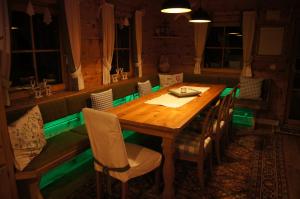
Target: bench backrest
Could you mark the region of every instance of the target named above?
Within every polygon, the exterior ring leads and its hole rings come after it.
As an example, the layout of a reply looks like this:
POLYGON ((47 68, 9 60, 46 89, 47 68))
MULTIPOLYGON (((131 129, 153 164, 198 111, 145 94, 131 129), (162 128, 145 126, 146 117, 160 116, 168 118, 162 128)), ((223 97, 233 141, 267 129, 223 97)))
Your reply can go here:
MULTIPOLYGON (((117 83, 106 86, 102 86, 98 88, 82 92, 76 93, 70 96, 63 97, 46 102, 39 103, 40 110, 43 118, 44 123, 50 122, 69 115, 80 112, 83 108, 88 106, 88 102, 90 98, 90 94, 96 92, 100 92, 112 88, 114 100, 122 98, 132 94, 138 92, 137 85, 137 81, 145 81, 149 79, 153 87, 159 85, 158 75, 154 74, 156 75, 147 76, 140 78, 136 78, 125 81, 121 81, 117 83)), ((30 109, 34 106, 32 105, 17 110, 7 111, 6 115, 8 123, 11 123, 19 118, 27 112, 30 109)))

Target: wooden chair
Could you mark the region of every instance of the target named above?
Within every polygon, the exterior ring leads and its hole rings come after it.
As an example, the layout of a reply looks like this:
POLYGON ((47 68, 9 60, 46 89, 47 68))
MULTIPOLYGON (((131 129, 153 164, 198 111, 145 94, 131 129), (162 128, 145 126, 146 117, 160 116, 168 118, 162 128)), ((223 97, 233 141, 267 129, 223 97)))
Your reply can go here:
POLYGON ((228 123, 229 109, 230 95, 228 95, 223 98, 223 99, 218 101, 217 104, 218 105, 220 106, 218 110, 217 116, 214 120, 213 137, 212 135, 214 142, 214 146, 218 164, 222 163, 221 162, 221 147, 222 145, 224 149, 224 147, 228 142, 228 123))
POLYGON ((214 125, 214 119, 218 111, 219 105, 211 107, 211 108, 206 115, 204 121, 202 125, 202 129, 197 132, 187 128, 176 137, 175 145, 176 150, 175 157, 179 159, 196 162, 197 166, 198 176, 201 188, 204 188, 204 160, 209 157, 210 171, 212 170, 212 136, 214 125))
POLYGON ((232 89, 232 90, 229 94, 230 98, 229 96, 228 109, 228 117, 227 115, 228 121, 228 125, 227 129, 229 138, 232 139, 233 139, 234 134, 233 129, 233 116, 234 106, 236 99, 236 94, 238 86, 237 88, 237 86, 232 89))
POLYGON ((112 177, 121 181, 122 183, 122 198, 126 198, 128 186, 127 183, 130 179, 147 173, 159 167, 160 166, 162 157, 160 153, 138 145, 128 143, 124 143, 121 129, 119 121, 116 115, 101 111, 88 108, 84 108, 83 113, 94 159, 94 169, 96 170, 97 178, 97 198, 101 198, 101 183, 100 179, 103 173, 107 180, 108 192, 110 192, 110 184, 109 178, 112 177))

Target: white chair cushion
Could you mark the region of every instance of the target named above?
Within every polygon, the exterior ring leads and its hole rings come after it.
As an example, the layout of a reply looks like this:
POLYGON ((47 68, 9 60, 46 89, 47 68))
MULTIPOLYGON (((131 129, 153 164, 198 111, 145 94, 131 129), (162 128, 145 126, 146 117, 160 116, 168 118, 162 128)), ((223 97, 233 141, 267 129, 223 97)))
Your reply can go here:
POLYGON ((169 75, 159 74, 160 86, 163 88, 174 85, 175 84, 184 82, 183 81, 183 73, 179 73, 177 74, 169 75))
POLYGON ((112 89, 109 89, 109 90, 97 93, 92 93, 91 96, 92 108, 98 110, 105 110, 113 107, 113 98, 112 89))
POLYGON ((151 82, 148 80, 144 82, 138 82, 138 89, 140 97, 143 96, 144 96, 151 93, 152 91, 152 89, 151 82))
POLYGON ((43 148, 46 144, 46 140, 44 135, 43 124, 43 120, 38 106, 35 106, 30 110, 23 116, 13 123, 8 126, 9 135, 14 154, 14 159, 15 167, 19 170, 23 170, 30 162, 34 158, 41 152, 43 148))
POLYGON ((258 78, 240 77, 240 91, 239 98, 246 99, 261 99, 261 91, 263 79, 259 78, 258 78))
MULTIPOLYGON (((176 137, 175 145, 176 150, 180 153, 188 155, 195 155, 199 153, 200 146, 201 134, 200 133, 187 130, 185 130, 176 137)), ((204 150, 207 151, 207 148, 211 142, 211 138, 209 137, 205 139, 204 144, 204 150)))

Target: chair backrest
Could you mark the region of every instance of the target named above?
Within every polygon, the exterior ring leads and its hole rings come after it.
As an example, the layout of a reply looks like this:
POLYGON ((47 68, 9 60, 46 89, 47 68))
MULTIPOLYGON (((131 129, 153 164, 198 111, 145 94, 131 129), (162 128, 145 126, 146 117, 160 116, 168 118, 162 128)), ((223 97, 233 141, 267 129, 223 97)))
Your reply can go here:
POLYGON ((84 108, 83 113, 90 142, 94 158, 103 165, 107 167, 114 168, 120 168, 128 165, 128 159, 126 150, 119 121, 116 115, 109 113, 89 108, 84 108))
POLYGON ((228 115, 229 109, 230 97, 231 97, 230 95, 226 95, 221 101, 219 100, 216 105, 219 105, 217 116, 216 133, 219 134, 221 129, 222 123, 224 124, 228 121, 229 113, 228 115))
POLYGON ((230 98, 228 103, 230 104, 228 104, 229 108, 233 108, 234 106, 234 104, 236 96, 237 88, 239 87, 235 86, 231 91, 229 94, 230 98))
POLYGON ((211 107, 205 117, 204 122, 202 126, 202 130, 203 140, 204 140, 208 137, 212 135, 215 121, 215 119, 218 113, 220 107, 220 103, 217 103, 217 104, 211 107))

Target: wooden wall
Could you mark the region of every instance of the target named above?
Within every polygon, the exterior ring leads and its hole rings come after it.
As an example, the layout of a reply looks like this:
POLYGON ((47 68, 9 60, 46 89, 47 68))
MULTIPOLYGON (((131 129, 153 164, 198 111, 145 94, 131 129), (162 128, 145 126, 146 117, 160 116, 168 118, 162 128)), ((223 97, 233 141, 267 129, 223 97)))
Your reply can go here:
MULTIPOLYGON (((271 93, 271 97, 270 112, 264 115, 264 117, 276 119, 283 121, 285 114, 285 109, 290 67, 289 55, 291 50, 293 31, 292 22, 293 14, 297 11, 292 7, 299 7, 299 3, 295 1, 271 0, 262 1, 242 0, 216 0, 212 1, 204 0, 201 6, 211 13, 214 19, 222 23, 232 20, 237 16, 241 16, 242 11, 247 10, 256 10, 258 15, 255 39, 253 53, 253 67, 254 77, 273 78, 273 85, 271 93), (281 26, 285 28, 283 53, 279 56, 264 56, 258 55, 257 51, 259 38, 259 29, 264 26, 281 26), (280 16, 278 20, 270 20, 266 19, 266 13, 270 10, 275 10, 280 11, 280 16)), ((146 12, 143 18, 143 70, 144 74, 156 73, 159 57, 163 54, 168 56, 171 67, 171 72, 185 72, 192 73, 194 66, 194 54, 193 25, 187 21, 185 16, 159 13, 162 0, 151 1, 141 0, 122 1, 120 0, 108 0, 115 5, 115 13, 117 18, 122 16, 133 17, 134 10, 142 9, 146 12), (164 21, 168 21, 171 33, 179 37, 163 39, 154 38, 155 31, 164 21)), ((82 36, 82 64, 85 83, 87 87, 93 87, 101 84, 102 80, 101 73, 102 75, 102 40, 101 21, 99 10, 100 0, 86 0, 81 2, 82 36)), ((198 5, 197 0, 191 0, 192 6, 197 7, 198 5)), ((216 75, 225 75, 221 73, 216 75)))

